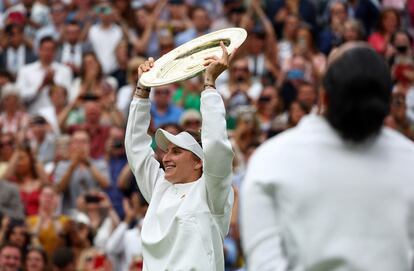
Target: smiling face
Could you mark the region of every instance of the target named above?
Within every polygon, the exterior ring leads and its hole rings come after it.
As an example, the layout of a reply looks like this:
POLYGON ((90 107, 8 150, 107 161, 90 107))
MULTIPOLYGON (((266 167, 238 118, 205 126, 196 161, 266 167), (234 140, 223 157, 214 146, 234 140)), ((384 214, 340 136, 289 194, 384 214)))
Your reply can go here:
POLYGON ((31 271, 41 271, 45 269, 45 263, 43 259, 42 255, 39 251, 35 250, 32 250, 27 254, 26 259, 26 270, 31 271))
POLYGON ((202 161, 191 152, 187 150, 181 148, 169 142, 165 155, 163 157, 162 161, 165 171, 165 178, 170 182, 175 184, 178 183, 186 183, 190 182, 195 181, 201 177, 202 169, 202 161))

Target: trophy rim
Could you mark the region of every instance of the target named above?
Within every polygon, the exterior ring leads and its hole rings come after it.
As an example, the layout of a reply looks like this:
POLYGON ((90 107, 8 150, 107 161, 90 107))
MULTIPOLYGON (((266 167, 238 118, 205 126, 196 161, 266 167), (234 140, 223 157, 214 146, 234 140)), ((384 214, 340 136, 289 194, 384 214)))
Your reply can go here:
POLYGON ((165 54, 155 61, 153 67, 150 71, 143 73, 139 81, 143 86, 150 87, 155 87, 170 84, 179 81, 185 80, 195 76, 206 69, 206 67, 200 63, 204 62, 204 57, 217 55, 216 56, 221 57, 222 53, 220 46, 203 49, 197 49, 207 45, 209 43, 221 40, 228 40, 229 44, 226 48, 229 54, 230 54, 244 42, 247 37, 246 29, 234 27, 232 28, 227 28, 212 32, 196 38, 185 43, 165 54), (191 54, 192 49, 195 53, 191 54))

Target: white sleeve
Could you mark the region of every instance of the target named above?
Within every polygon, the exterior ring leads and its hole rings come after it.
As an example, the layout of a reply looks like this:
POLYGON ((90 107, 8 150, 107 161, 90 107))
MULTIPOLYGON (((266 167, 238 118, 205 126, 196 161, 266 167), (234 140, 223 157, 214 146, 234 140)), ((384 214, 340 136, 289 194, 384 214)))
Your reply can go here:
POLYGON ((231 144, 228 138, 225 116, 225 107, 221 96, 217 91, 210 89, 202 92, 201 99, 202 130, 201 132, 204 155, 203 173, 205 180, 208 200, 208 204, 212 213, 220 215, 224 213, 227 205, 228 198, 231 193, 232 169, 232 163, 234 155, 232 149, 231 144))
POLYGON ((106 253, 108 253, 114 255, 119 255, 124 253, 125 252, 125 248, 124 244, 125 244, 124 240, 126 231, 127 231, 128 227, 127 223, 123 222, 122 221, 112 233, 107 241, 105 248, 106 253))
POLYGON ((16 85, 20 91, 21 96, 24 101, 30 101, 36 96, 38 87, 40 86, 40 82, 39 84, 35 84, 29 80, 28 75, 29 77, 28 72, 26 68, 22 67, 18 73, 16 81, 16 85))
POLYGON ((125 147, 129 165, 135 176, 139 189, 148 203, 150 203, 152 193, 157 182, 157 180, 163 178, 165 172, 160 167, 159 163, 154 156, 154 152, 151 147, 152 139, 147 133, 150 123, 150 103, 149 99, 138 99, 134 98, 131 103, 130 108, 126 131, 125 142, 125 147))
POLYGON ((263 169, 254 164, 255 160, 260 165, 262 157, 256 158, 254 155, 249 165, 246 177, 243 182, 240 199, 241 199, 241 235, 243 248, 245 253, 248 270, 277 271, 287 270, 288 264, 283 250, 280 218, 279 217, 280 213, 274 197, 277 193, 277 189, 275 183, 265 183, 258 180, 255 173, 263 169))
POLYGON ((104 221, 100 227, 98 228, 97 233, 93 241, 95 247, 96 247, 103 250, 105 249, 106 243, 108 239, 111 234, 113 228, 113 224, 111 219, 110 217, 106 217, 104 221))
POLYGON ((55 73, 54 78, 54 82, 57 84, 62 86, 66 88, 66 89, 68 92, 71 87, 73 76, 73 74, 71 69, 67 67, 62 64, 58 64, 60 65, 56 65, 55 73))

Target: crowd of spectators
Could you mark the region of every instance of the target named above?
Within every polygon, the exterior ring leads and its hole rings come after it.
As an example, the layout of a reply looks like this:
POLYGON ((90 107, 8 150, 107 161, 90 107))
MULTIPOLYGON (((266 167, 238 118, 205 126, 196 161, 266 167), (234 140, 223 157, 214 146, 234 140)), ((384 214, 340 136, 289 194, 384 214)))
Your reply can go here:
MULTIPOLYGON (((320 86, 329 53, 339 45, 351 41, 367 41, 388 63, 394 80, 391 110, 384 124, 414 140, 414 69, 413 46, 414 0, 404 0, 220 0, 2 0, 0 6, 0 270, 42 271, 47 270, 105 270, 136 271, 142 268, 140 229, 147 207, 127 163, 124 146, 125 127, 129 106, 137 80, 137 67, 148 57, 158 58, 178 46, 201 35, 227 27, 242 27, 248 31, 247 40, 238 50, 229 70, 219 77, 216 86, 226 105, 228 130, 235 154, 234 167, 234 186, 236 198, 229 234, 224 241, 227 271, 242 269, 244 264, 239 235, 238 194, 250 155, 265 140, 297 125, 305 114, 318 114, 324 110, 318 106, 320 86)), ((204 86, 199 75, 186 81, 154 88, 151 93, 152 135, 159 126, 172 133, 200 129, 200 93, 204 86)), ((162 159, 163 152, 153 144, 158 159, 162 159)))

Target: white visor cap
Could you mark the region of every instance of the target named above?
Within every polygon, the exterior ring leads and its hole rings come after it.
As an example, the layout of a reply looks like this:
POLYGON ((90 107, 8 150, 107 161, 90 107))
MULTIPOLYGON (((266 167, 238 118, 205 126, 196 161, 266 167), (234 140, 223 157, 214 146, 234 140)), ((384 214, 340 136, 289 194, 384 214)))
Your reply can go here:
POLYGON ((202 160, 203 160, 203 151, 199 143, 187 132, 182 132, 176 135, 174 135, 160 128, 156 132, 155 138, 157 146, 166 152, 169 142, 183 149, 190 151, 202 160))

